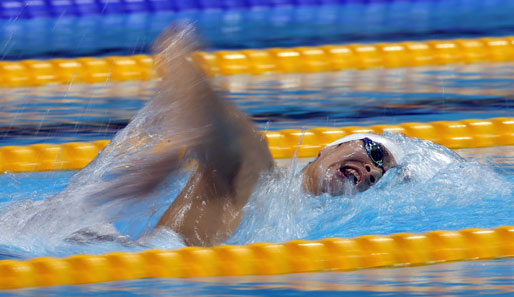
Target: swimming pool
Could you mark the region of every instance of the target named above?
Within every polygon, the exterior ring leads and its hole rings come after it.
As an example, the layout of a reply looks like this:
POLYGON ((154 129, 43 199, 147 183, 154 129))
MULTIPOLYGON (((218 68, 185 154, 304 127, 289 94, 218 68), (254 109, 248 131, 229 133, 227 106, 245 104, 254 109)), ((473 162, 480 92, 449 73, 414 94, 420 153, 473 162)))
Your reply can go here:
MULTIPOLYGON (((246 244, 254 242, 280 242, 296 239, 319 239, 327 237, 350 237, 371 234, 388 234, 400 232, 420 232, 441 229, 455 230, 474 227, 485 228, 512 224, 512 193, 514 158, 512 147, 500 147, 461 149, 456 151, 470 162, 452 164, 444 174, 424 180, 425 185, 402 185, 386 179, 382 186, 363 195, 348 199, 336 200, 326 197, 314 200, 304 200, 294 187, 284 190, 280 183, 264 193, 257 193, 249 205, 245 219, 227 244, 246 244), (482 183, 489 184, 488 192, 483 191, 482 183), (427 191, 425 187, 438 188, 437 192, 427 191)), ((385 98, 395 106, 389 111, 398 123, 410 121, 416 113, 418 121, 429 122, 443 114, 452 119, 485 118, 509 115, 509 104, 502 104, 503 108, 494 108, 500 98, 508 97, 502 69, 508 69, 508 64, 491 64, 470 70, 465 67, 439 69, 435 67, 416 69, 417 78, 411 90, 409 85, 376 91, 376 77, 385 80, 403 76, 405 69, 363 71, 359 72, 279 75, 256 77, 238 76, 215 79, 216 86, 237 105, 255 118, 261 127, 271 132, 286 128, 326 126, 359 126, 392 123, 380 110, 385 98), (358 114, 361 110, 377 110, 375 118, 370 111, 361 118, 348 119, 347 114, 358 114), (440 104, 433 104, 441 88, 449 91, 440 104), (287 106, 302 106, 298 120, 287 106), (442 86, 439 77, 454 73, 442 86), (470 79, 481 88, 467 88, 470 79), (419 93, 414 92, 421 85, 427 88, 419 93), (310 118, 301 113, 320 114, 310 118), (477 69, 495 70, 477 73, 477 69)), ((2 230, 10 230, 2 240, 3 259, 42 256, 66 256, 78 253, 99 254, 116 251, 137 251, 148 248, 176 248, 182 245, 179 241, 162 237, 128 245, 115 239, 115 235, 104 225, 106 240, 87 244, 64 241, 53 236, 62 224, 78 229, 92 223, 106 223, 104 216, 94 222, 78 222, 72 217, 78 213, 64 214, 43 206, 34 206, 28 201, 45 199, 64 188, 73 171, 7 174, 0 176, 3 210, 19 203, 17 215, 30 215, 36 208, 40 217, 18 229, 16 220, 2 218, 2 230), (52 218, 60 223, 54 226, 44 225, 52 218), (9 234, 20 234, 21 229, 24 235, 12 238, 9 234)), ((78 86, 81 96, 73 97, 73 90, 63 96, 52 90, 59 87, 40 87, 44 92, 38 94, 37 89, 6 90, 6 94, 31 95, 23 98, 30 103, 24 105, 18 100, 6 101, 11 117, 20 121, 11 127, 39 128, 43 133, 28 133, 28 138, 14 128, 16 143, 10 140, 9 144, 52 143, 110 138, 116 130, 101 122, 106 118, 117 123, 116 129, 123 127, 145 99, 122 100, 119 91, 136 89, 143 94, 151 93, 152 83, 127 83, 90 87, 96 95, 84 100, 84 92, 89 86, 78 86), (77 129, 66 135, 67 126, 54 124, 61 121, 61 113, 47 108, 51 104, 67 108, 65 116, 77 129), (37 127, 30 125, 42 109, 48 111, 37 127), (112 101, 119 107, 114 116, 110 106, 112 101), (77 133, 83 129, 88 133, 77 133), (42 95, 49 91, 51 96, 42 95)), ((304 287, 291 289, 290 280, 270 277, 265 280, 231 279, 237 288, 226 287, 225 282, 197 281, 142 281, 115 283, 91 290, 104 290, 111 294, 124 287, 137 296, 150 287, 162 286, 162 292, 187 287, 196 292, 216 295, 221 293, 238 294, 240 289, 258 291, 265 295, 284 289, 301 295, 304 289, 311 293, 309 281, 304 287)), ((171 201, 168 195, 151 203, 133 208, 127 207, 113 225, 125 235, 136 238, 156 222, 160 214, 171 201)), ((421 278, 407 283, 420 282, 430 287, 425 293, 430 295, 435 286, 454 291, 451 284, 431 284, 426 277, 417 275, 421 278)), ((492 274, 504 273, 511 261, 488 264, 492 274)), ((309 159, 297 159, 298 166, 288 160, 278 160, 286 167, 298 167, 309 159)), ((387 284, 384 291, 396 292, 395 281, 383 276, 387 284)), ((467 266, 445 266, 440 273, 444 275, 467 266)), ((47 294, 67 294, 64 288, 42 290, 47 294)), ((327 295, 344 292, 347 288, 329 287, 327 295)), ((508 283, 499 283, 491 292, 499 293, 508 283)), ((341 283, 346 281, 346 276, 335 276, 341 283)), ((374 293, 356 287, 359 293, 374 293)), ((90 287, 84 286, 84 294, 88 294, 90 287)), ((367 277, 365 271, 357 277, 367 277)))
MULTIPOLYGON (((362 126, 411 122, 428 122, 442 120, 482 119, 513 116, 513 109, 511 97, 512 63, 482 63, 477 64, 430 66, 411 68, 377 69, 299 74, 284 74, 278 73, 255 76, 246 75, 213 77, 213 84, 226 98, 251 117, 261 130, 272 130, 321 127, 362 126)), ((23 145, 39 143, 56 143, 110 139, 120 129, 126 126, 134 115, 154 93, 155 81, 129 81, 95 85, 75 84, 70 86, 52 85, 29 88, 1 89, 2 117, 0 121, 1 145, 23 145)))
MULTIPOLYGON (((369 234, 416 233, 440 229, 487 228, 512 224, 514 172, 513 146, 456 149, 467 161, 457 159, 449 164, 441 164, 426 158, 436 148, 425 148, 423 143, 406 141, 414 150, 419 166, 445 166, 442 172, 435 170, 431 176, 414 176, 416 182, 404 183, 391 174, 372 190, 351 198, 333 199, 329 197, 306 199, 298 191, 296 172, 307 159, 280 160, 287 178, 254 195, 247 208, 247 215, 227 244, 246 244, 256 242, 280 242, 297 239, 315 240, 327 237, 351 237, 369 234)), ((357 126, 492 118, 512 116, 512 63, 504 62, 341 71, 333 72, 223 76, 213 78, 213 83, 220 92, 254 119, 260 129, 271 132, 284 129, 299 128, 357 126)), ((177 190, 173 187, 167 189, 168 195, 161 195, 147 204, 133 206, 115 205, 122 210, 114 215, 94 208, 77 208, 69 201, 67 213, 59 212, 43 201, 63 189, 74 171, 5 174, 0 176, 2 223, 1 255, 3 259, 22 259, 43 256, 67 256, 79 253, 98 254, 116 251, 136 251, 152 248, 172 249, 182 246, 181 241, 166 234, 140 241, 135 240, 153 225, 177 190), (87 237, 66 241, 61 234, 89 226, 104 232, 104 240, 91 243, 87 237), (79 213, 96 213, 87 220, 75 220, 79 213)), ((173 291, 180 295, 191 289, 193 295, 270 295, 287 294, 306 295, 315 293, 321 295, 358 294, 367 295, 508 294, 512 292, 513 261, 507 259, 498 261, 448 263, 434 266, 341 273, 326 273, 257 277, 229 277, 221 278, 132 280, 105 284, 13 291, 12 294, 68 295, 78 290, 80 295, 102 294, 119 295, 166 295, 173 291)), ((152 81, 91 84, 54 85, 11 89, 3 88, 1 95, 1 145, 21 145, 109 139, 129 122, 136 112, 151 96, 154 86, 152 81)), ((185 176, 170 185, 183 185, 185 176)), ((454 157, 450 151, 444 151, 447 156, 454 157)))

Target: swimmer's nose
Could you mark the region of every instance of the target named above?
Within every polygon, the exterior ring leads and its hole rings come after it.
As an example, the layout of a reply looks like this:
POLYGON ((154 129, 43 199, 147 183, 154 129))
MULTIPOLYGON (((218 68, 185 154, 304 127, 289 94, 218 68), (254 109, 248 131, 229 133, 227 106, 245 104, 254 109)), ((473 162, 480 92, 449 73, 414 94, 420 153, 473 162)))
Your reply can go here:
POLYGON ((369 185, 372 185, 376 183, 382 177, 382 173, 381 169, 376 167, 369 164, 365 164, 365 172, 364 176, 369 185))

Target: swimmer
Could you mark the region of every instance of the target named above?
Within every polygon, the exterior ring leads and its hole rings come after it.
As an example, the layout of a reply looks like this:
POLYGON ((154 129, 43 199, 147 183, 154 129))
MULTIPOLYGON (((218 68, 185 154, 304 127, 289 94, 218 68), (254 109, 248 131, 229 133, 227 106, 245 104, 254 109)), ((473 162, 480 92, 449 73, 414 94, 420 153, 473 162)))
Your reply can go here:
MULTIPOLYGON (((156 189, 169 175, 178 170, 185 159, 194 160, 196 168, 182 191, 158 221, 156 228, 169 228, 181 235, 187 245, 210 246, 224 242, 240 223, 245 206, 261 174, 273 170, 274 163, 265 140, 246 116, 228 103, 222 101, 212 89, 206 77, 190 60, 190 54, 198 48, 191 24, 166 30, 157 40, 154 46, 157 58, 156 68, 162 78, 158 85, 158 91, 151 103, 158 109, 173 108, 174 113, 165 118, 155 119, 170 137, 168 146, 156 153, 147 153, 142 155, 136 166, 127 169, 119 178, 100 194, 109 199, 132 197, 142 199, 156 189)), ((356 191, 364 191, 377 183, 386 172, 397 164, 399 155, 390 141, 383 137, 371 134, 347 136, 325 147, 314 160, 303 169, 303 190, 314 195, 328 194, 335 195, 356 191)))
POLYGON ((354 134, 342 138, 326 146, 318 155, 316 159, 308 164, 303 170, 303 187, 304 191, 317 195, 325 193, 335 196, 344 194, 355 190, 362 192, 368 189, 377 182, 384 175, 386 171, 397 165, 395 157, 399 158, 401 155, 400 151, 395 151, 396 147, 391 141, 384 137, 372 134, 354 134), (349 184, 352 189, 345 189, 349 184))

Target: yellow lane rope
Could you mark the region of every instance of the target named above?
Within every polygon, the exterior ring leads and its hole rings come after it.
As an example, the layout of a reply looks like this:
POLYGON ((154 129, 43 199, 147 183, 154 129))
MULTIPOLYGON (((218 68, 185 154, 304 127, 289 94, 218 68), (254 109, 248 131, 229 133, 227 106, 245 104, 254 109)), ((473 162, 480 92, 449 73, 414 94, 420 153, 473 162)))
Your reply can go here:
MULTIPOLYGON (((197 52, 192 55, 192 59, 210 76, 221 75, 308 72, 335 71, 346 69, 365 69, 379 67, 387 68, 486 62, 501 62, 514 61, 514 36, 508 37, 469 39, 439 40, 412 42, 368 44, 330 45, 313 47, 275 48, 258 50, 252 49, 236 51, 197 52)), ((0 86, 11 87, 34 86, 49 84, 92 83, 111 81, 147 80, 156 78, 152 56, 137 55, 122 57, 115 56, 103 58, 86 57, 73 59, 32 60, 0 62, 0 86)))
MULTIPOLYGON (((514 145, 514 118, 505 117, 480 120, 469 119, 458 121, 439 121, 427 123, 406 123, 395 125, 378 125, 366 127, 316 128, 303 131, 296 129, 262 132, 266 137, 271 153, 275 159, 290 158, 296 153, 297 157, 314 157, 326 145, 346 135, 358 133, 370 133, 382 134, 386 131, 394 133, 401 133, 410 137, 415 137, 432 141, 454 149, 514 145)), ((0 147, 0 172, 26 172, 56 170, 68 170, 81 169, 91 162, 102 149, 108 144, 110 140, 102 140, 91 142, 76 142, 60 144, 39 144, 24 146, 8 146, 0 147)))
POLYGON ((492 259, 514 256, 514 226, 502 226, 494 229, 466 229, 458 231, 431 231, 423 234, 401 233, 384 236, 366 235, 351 239, 337 238, 327 238, 313 241, 295 240, 281 244, 271 243, 258 243, 242 246, 216 246, 211 248, 189 247, 171 251, 157 250, 148 250, 136 253, 116 252, 100 255, 75 255, 62 259, 46 257, 23 261, 13 260, 0 260, 0 289, 8 289, 41 286, 73 285, 144 278, 165 277, 198 277, 221 276, 266 275, 311 272, 338 271, 382 267, 397 267, 432 264, 450 261, 492 259))

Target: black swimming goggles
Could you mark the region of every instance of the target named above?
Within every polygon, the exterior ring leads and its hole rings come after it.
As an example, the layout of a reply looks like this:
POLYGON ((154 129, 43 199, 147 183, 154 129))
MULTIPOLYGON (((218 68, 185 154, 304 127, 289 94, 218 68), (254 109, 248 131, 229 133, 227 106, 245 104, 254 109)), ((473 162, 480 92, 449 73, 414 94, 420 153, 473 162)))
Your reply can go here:
POLYGON ((376 143, 372 140, 366 137, 362 139, 364 147, 370 159, 374 164, 374 165, 382 170, 382 174, 384 174, 385 170, 383 166, 384 156, 384 151, 380 145, 376 143))

